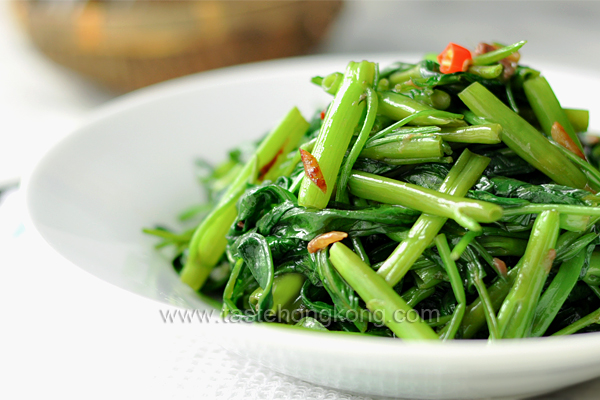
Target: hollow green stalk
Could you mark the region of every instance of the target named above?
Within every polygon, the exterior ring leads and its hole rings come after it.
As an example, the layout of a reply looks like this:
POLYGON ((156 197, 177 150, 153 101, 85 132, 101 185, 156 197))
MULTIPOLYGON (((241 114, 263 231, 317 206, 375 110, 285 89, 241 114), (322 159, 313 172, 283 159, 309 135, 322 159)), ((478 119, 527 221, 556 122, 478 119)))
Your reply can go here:
POLYGON ((536 307, 530 336, 535 337, 541 336, 545 333, 569 295, 577 282, 585 262, 587 250, 583 249, 576 256, 562 263, 558 272, 550 284, 541 297, 536 307))
POLYGON ((348 180, 355 162, 358 158, 368 139, 377 114, 378 104, 378 98, 375 92, 372 88, 368 87, 366 88, 367 98, 367 112, 364 123, 354 144, 342 167, 340 174, 337 192, 336 193, 336 201, 346 201, 347 194, 346 193, 348 180))
POLYGON ((564 111, 575 132, 580 133, 587 132, 589 124, 589 111, 582 109, 571 109, 563 108, 563 112, 564 111))
POLYGON ((385 158, 380 160, 387 164, 394 165, 408 165, 430 163, 440 163, 449 164, 453 162, 453 158, 448 156, 449 157, 439 157, 417 158, 399 158, 395 159, 391 158, 385 158))
POLYGON ((499 61, 507 57, 513 53, 519 50, 528 41, 521 41, 511 45, 503 47, 493 51, 477 56, 473 57, 472 61, 472 65, 488 65, 499 61))
POLYGON ((573 153, 554 141, 550 141, 561 153, 580 169, 581 172, 587 177, 588 181, 588 186, 596 192, 600 191, 600 171, 588 162, 573 153))
POLYGON ((581 143, 567 115, 561 106, 554 92, 546 79, 542 75, 535 78, 527 80, 523 83, 523 88, 526 96, 545 134, 550 137, 553 124, 557 122, 563 127, 565 131, 577 146, 583 151, 581 143))
POLYGON ((468 231, 461 237, 459 241, 452 250, 450 256, 454 260, 458 260, 464 252, 469 244, 478 236, 482 233, 475 231, 468 231))
MULTIPOLYGON (((560 225, 561 229, 563 229, 574 232, 582 232, 588 229, 593 218, 589 215, 562 214, 560 216, 560 225)), ((600 217, 594 217, 594 219, 600 218, 600 217)))
POLYGON ((455 298, 457 302, 457 305, 454 311, 452 319, 449 324, 447 330, 442 334, 441 339, 444 340, 454 339, 455 336, 462 321, 466 307, 466 297, 461 276, 455 263, 451 255, 447 240, 443 233, 435 238, 435 243, 445 268, 447 274, 448 274, 455 298))
MULTIPOLYGON (((435 109, 408 97, 394 92, 388 91, 379 94, 380 113, 391 118, 399 121, 411 115, 421 111, 440 111, 435 109)), ((415 118, 407 123, 414 125, 462 126, 466 125, 462 119, 454 118, 440 117, 433 115, 426 116, 415 118)))
POLYGON ((444 156, 443 144, 441 138, 430 135, 405 135, 403 134, 385 138, 387 143, 379 145, 373 145, 367 148, 362 149, 360 153, 361 157, 369 158, 378 160, 382 160, 387 158, 394 159, 431 158, 444 156), (397 139, 392 141, 389 139, 397 139))
POLYGON ((564 185, 582 189, 588 184, 588 178, 574 165, 538 131, 521 117, 508 108, 504 103, 482 85, 476 82, 467 87, 458 95, 474 114, 492 122, 500 124, 503 128, 502 141, 523 159, 556 182, 564 185))
POLYGON ((540 213, 546 211, 554 210, 562 214, 593 216, 600 216, 600 207, 595 207, 561 204, 528 204, 523 206, 504 209, 504 216, 540 213))
POLYGON ((536 218, 527 247, 520 272, 513 286, 504 301, 498 314, 498 321, 501 334, 503 338, 525 338, 530 333, 535 311, 544 283, 549 272, 554 258, 551 253, 554 252, 559 230, 559 214, 555 211, 544 211, 536 218))
POLYGON ((372 87, 375 75, 375 63, 363 61, 359 63, 350 62, 346 70, 343 82, 328 109, 312 153, 318 163, 326 184, 326 191, 322 191, 316 184, 306 177, 302 181, 299 194, 298 203, 302 206, 321 209, 326 207, 334 189, 340 167, 349 144, 366 104, 362 99, 366 89, 372 87))
POLYGON ((502 207, 486 202, 450 195, 416 185, 373 174, 357 171, 353 171, 349 181, 350 192, 355 196, 388 204, 401 205, 429 214, 453 219, 462 226, 471 230, 478 231, 482 229, 477 222, 491 223, 496 221, 502 217, 502 207))
POLYGON ((391 85, 393 86, 397 84, 403 83, 413 78, 420 78, 421 76, 420 68, 420 64, 418 64, 413 66, 413 67, 403 71, 399 71, 394 73, 390 75, 388 79, 391 85))
POLYGON ((394 128, 393 131, 386 129, 384 130, 385 136, 381 136, 380 132, 374 135, 368 140, 363 149, 374 147, 389 143, 393 143, 403 139, 409 138, 413 136, 424 137, 429 137, 433 136, 429 134, 440 132, 442 128, 435 126, 428 126, 424 127, 402 127, 394 128))
MULTIPOLYGON (((422 253, 433 240, 448 218, 422 214, 409 232, 408 238, 399 244, 377 272, 384 278, 390 286, 394 286, 402 279, 422 253)), ((451 169, 439 189, 440 193, 458 196, 464 196, 480 177, 484 170, 490 162, 489 158, 480 156, 465 150, 451 169)))
POLYGON ((583 281, 589 285, 596 286, 600 285, 600 252, 593 252, 590 258, 588 267, 584 276, 583 281))
POLYGON ((501 142, 502 132, 502 127, 498 124, 483 124, 479 125, 476 125, 464 127, 450 128, 442 128, 440 132, 433 134, 440 137, 447 142, 467 143, 488 144, 496 144, 501 142))
POLYGON ((181 280, 195 290, 200 289, 223 254, 227 245, 226 234, 237 215, 236 202, 245 190, 247 182, 256 180, 259 171, 270 163, 281 153, 282 149, 297 145, 300 139, 305 133, 309 126, 308 122, 304 119, 297 108, 293 108, 283 119, 261 142, 252 158, 239 173, 235 180, 229 187, 217 205, 198 227, 191 240, 187 259, 181 273, 181 280))
POLYGON ((441 90, 434 89, 432 94, 429 97, 430 105, 434 108, 440 110, 446 110, 451 104, 451 96, 447 93, 441 90))
POLYGON ((567 335, 573 334, 586 327, 590 325, 600 323, 600 309, 597 310, 578 320, 572 324, 553 334, 552 336, 556 336, 567 335))
POLYGON ((339 72, 335 72, 326 76, 322 81, 321 85, 325 92, 329 94, 335 95, 339 89, 342 83, 344 78, 343 74, 339 72))
MULTIPOLYGON (((467 306, 461 325, 459 329, 459 334, 461 338, 466 339, 472 338, 486 323, 486 316, 484 304, 481 298, 476 298, 471 304, 467 306)), ((499 279, 487 288, 488 296, 494 311, 498 310, 502 304, 519 273, 522 264, 520 261, 516 266, 509 271, 506 279, 499 279)))
MULTIPOLYGON (((273 297, 273 304, 269 311, 270 314, 276 315, 280 318, 283 318, 286 322, 290 320, 291 315, 302 303, 300 296, 301 289, 307 277, 302 274, 292 272, 277 276, 274 278, 271 292, 273 297)), ((264 288, 258 287, 249 297, 250 304, 256 305, 264 293, 264 288)))
POLYGON ((493 79, 497 78, 503 73, 503 67, 500 63, 495 65, 473 65, 468 68, 468 72, 475 75, 479 76, 485 79, 493 79))
POLYGON ((430 340, 439 339, 438 335, 421 319, 417 312, 408 305, 393 289, 352 251, 340 242, 336 242, 330 249, 330 259, 336 269, 347 283, 353 288, 366 304, 367 308, 376 315, 380 314, 384 323, 399 338, 407 340, 430 340))
MULTIPOLYGON (((367 147, 377 140, 391 133, 395 132, 412 121, 430 116, 435 116, 439 118, 456 119, 462 118, 462 114, 456 114, 434 109, 428 109, 411 114, 372 135, 367 142, 366 148, 367 147)), ((430 129, 434 126, 426 126, 428 127, 412 128, 413 129, 430 129)))

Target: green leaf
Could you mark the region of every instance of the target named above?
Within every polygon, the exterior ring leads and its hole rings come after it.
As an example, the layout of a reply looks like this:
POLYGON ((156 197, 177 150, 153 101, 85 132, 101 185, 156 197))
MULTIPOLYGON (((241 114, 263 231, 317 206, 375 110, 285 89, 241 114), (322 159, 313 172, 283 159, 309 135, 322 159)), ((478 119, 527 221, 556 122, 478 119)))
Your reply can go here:
POLYGON ((270 248, 265 238, 259 234, 253 233, 249 233, 239 242, 238 249, 239 253, 245 264, 249 269, 261 288, 263 289, 263 294, 256 304, 257 315, 259 320, 263 318, 265 312, 272 307, 273 300, 271 291, 274 277, 274 268, 270 248))

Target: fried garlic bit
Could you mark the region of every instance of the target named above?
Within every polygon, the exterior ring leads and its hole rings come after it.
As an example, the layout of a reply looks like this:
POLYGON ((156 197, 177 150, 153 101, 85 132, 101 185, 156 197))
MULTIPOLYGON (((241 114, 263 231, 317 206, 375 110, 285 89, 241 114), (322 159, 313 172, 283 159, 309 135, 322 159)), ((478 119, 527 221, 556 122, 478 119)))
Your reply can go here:
POLYGON ((319 235, 309 242, 307 246, 308 252, 312 254, 319 250, 324 248, 334 243, 342 240, 349 235, 345 232, 336 231, 332 231, 319 235))
MULTIPOLYGON (((498 62, 503 65, 503 75, 504 79, 508 80, 515 72, 520 58, 520 52, 515 52, 498 62)), ((477 45, 475 51, 475 55, 481 55, 493 51, 500 49, 503 46, 496 45, 492 45, 482 42, 477 45)))
POLYGON ((499 273, 504 277, 506 277, 508 272, 507 269, 505 262, 498 258, 493 258, 493 262, 494 266, 499 273))

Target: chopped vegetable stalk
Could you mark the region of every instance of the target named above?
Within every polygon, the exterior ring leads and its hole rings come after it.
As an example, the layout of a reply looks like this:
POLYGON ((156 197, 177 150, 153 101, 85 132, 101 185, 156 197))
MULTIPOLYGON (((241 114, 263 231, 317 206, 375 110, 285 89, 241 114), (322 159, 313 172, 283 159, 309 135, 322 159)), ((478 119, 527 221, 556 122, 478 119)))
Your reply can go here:
POLYGON ((462 279, 455 263, 450 254, 450 249, 444 234, 436 236, 435 242, 436 246, 444 264, 446 271, 449 276, 454 295, 457 301, 457 305, 454 311, 452 319, 448 324, 448 328, 444 333, 441 338, 443 340, 453 339, 455 336, 460 326, 466 307, 466 299, 462 279))
POLYGON ((521 338, 529 335, 531 329, 535 311, 543 285, 549 272, 556 254, 555 248, 559 230, 559 214, 555 211, 544 211, 536 219, 527 248, 522 260, 522 265, 514 284, 503 303, 498 315, 498 321, 501 334, 503 338, 521 338))
POLYGON ((595 324, 600 324, 600 309, 597 310, 578 320, 572 324, 553 334, 553 336, 557 336, 573 334, 582 329, 590 325, 595 324))
POLYGON ((375 74, 375 64, 365 61, 358 63, 353 62, 349 63, 341 85, 326 113, 317 141, 313 149, 312 154, 317 160, 323 175, 328 189, 324 192, 309 179, 304 179, 301 186, 298 201, 303 206, 321 209, 326 207, 333 191, 339 170, 353 134, 365 107, 365 102, 361 101, 366 89, 373 86, 375 74))
POLYGON ((557 274, 541 297, 535 310, 532 329, 531 336, 536 337, 542 336, 546 331, 556 316, 574 287, 578 280, 586 259, 587 250, 581 250, 576 256, 562 263, 557 274))
POLYGON ((367 95, 367 114, 363 125, 357 139, 343 165, 341 170, 336 198, 337 201, 346 201, 346 188, 351 171, 363 148, 368 139, 376 118, 378 106, 378 98, 373 89, 367 87, 366 91, 367 95))
POLYGON ((521 41, 511 45, 499 48, 499 49, 492 51, 473 57, 472 62, 473 65, 487 65, 495 63, 505 58, 518 51, 521 47, 527 43, 527 41, 521 41))
MULTIPOLYGON (((395 286, 404 276, 414 263, 433 240, 447 220, 447 218, 423 214, 412 227, 406 240, 400 243, 377 272, 392 286, 395 286)), ((444 180, 438 192, 458 196, 464 196, 480 177, 490 160, 486 157, 482 157, 465 150, 461 155, 444 180)))
POLYGON ((575 132, 580 133, 587 132, 589 124, 589 111, 581 109, 568 109, 562 108, 565 113, 575 132))
MULTIPOLYGON (((285 322, 293 320, 292 314, 298 307, 301 303, 300 298, 300 291, 306 279, 304 275, 297 273, 287 273, 274 278, 272 286, 272 305, 269 312, 285 322)), ((266 290, 259 286, 249 297, 249 303, 256 307, 266 290)))
POLYGON ((297 108, 293 108, 276 127, 267 136, 259 145, 252 160, 247 163, 230 186, 219 203, 197 228, 190 242, 188 258, 181 272, 181 280, 195 290, 200 289, 217 263, 224 253, 227 243, 225 236, 230 226, 233 222, 237 214, 235 203, 244 191, 246 183, 255 179, 258 171, 268 164, 281 153, 282 148, 290 146, 297 146, 300 139, 308 129, 309 124, 302 116, 297 108))
POLYGON ((360 152, 360 156, 364 158, 369 158, 377 160, 392 159, 430 158, 444 156, 444 150, 443 143, 440 137, 436 137, 432 135, 419 135, 403 134, 401 135, 395 135, 391 137, 386 137, 387 140, 382 144, 375 143, 367 148, 365 148, 360 152))
POLYGON ((502 141, 522 158, 556 182, 565 185, 581 189, 586 188, 588 180, 585 175, 564 156, 558 149, 554 148, 546 138, 522 118, 511 110, 487 89, 477 82, 472 84, 458 95, 474 114, 489 121, 500 124, 503 128, 502 141))
POLYGON ((322 82, 321 85, 326 92, 330 94, 335 95, 339 89, 343 81, 344 77, 343 73, 335 72, 325 77, 322 82))
POLYGON ((501 143, 502 127, 498 124, 480 124, 480 125, 452 128, 443 128, 437 133, 435 133, 436 136, 440 136, 443 140, 449 142, 465 143, 496 144, 501 143))
POLYGON ((379 276, 353 252, 343 244, 338 242, 331 247, 330 254, 331 262, 342 277, 358 294, 366 304, 368 309, 378 317, 380 313, 382 322, 400 338, 407 340, 426 340, 439 339, 438 335, 421 319, 417 312, 413 309, 379 276))
POLYGON ((420 65, 416 65, 406 70, 396 72, 390 75, 389 80, 390 85, 394 85, 404 83, 414 78, 421 78, 420 65))
MULTIPOLYGON (((388 92, 378 93, 379 99, 379 112, 384 115, 398 121, 417 113, 421 111, 440 111, 403 95, 389 91, 388 92)), ((411 120, 407 124, 416 125, 428 125, 451 126, 465 126, 464 122, 460 118, 437 117, 433 112, 432 115, 428 115, 421 117, 417 117, 411 120)))
POLYGON ((590 285, 595 286, 600 285, 600 252, 593 252, 590 258, 588 267, 583 278, 583 281, 590 285))
POLYGON ((500 63, 495 65, 472 65, 468 68, 468 72, 486 79, 493 79, 498 78, 503 73, 503 67, 500 63))
POLYGON ((502 217, 502 207, 481 201, 467 199, 424 188, 411 184, 372 174, 357 171, 353 171, 349 183, 350 191, 353 195, 387 204, 402 205, 429 214, 453 219, 466 228, 477 231, 481 229, 477 222, 491 223, 496 221, 502 217))
MULTIPOLYGON (((477 298, 466 309, 459 331, 459 336, 464 339, 472 338, 486 323, 486 316, 484 304, 481 298, 477 298)), ((520 270, 522 263, 520 262, 508 272, 506 279, 502 279, 498 280, 488 287, 488 292, 489 298, 494 310, 498 310, 509 292, 520 270)))
POLYGON ((527 80, 523 84, 523 88, 529 102, 542 128, 542 130, 547 136, 551 137, 552 126, 557 122, 562 126, 575 145, 581 150, 584 150, 578 137, 566 114, 560 104, 552 88, 544 77, 540 76, 527 80))

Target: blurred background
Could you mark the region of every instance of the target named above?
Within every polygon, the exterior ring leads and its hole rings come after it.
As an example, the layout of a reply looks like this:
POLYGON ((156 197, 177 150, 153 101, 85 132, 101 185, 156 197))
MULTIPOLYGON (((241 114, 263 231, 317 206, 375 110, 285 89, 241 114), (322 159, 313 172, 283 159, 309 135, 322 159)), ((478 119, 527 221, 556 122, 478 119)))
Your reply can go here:
POLYGON ((2 114, 0 136, 0 186, 14 183, 48 147, 75 127, 84 114, 117 95, 161 81, 205 70, 262 60, 309 54, 395 52, 440 52, 450 40, 470 48, 482 40, 510 43, 525 39, 530 41, 522 51, 523 59, 564 65, 570 68, 596 70, 600 62, 600 1, 382 1, 377 0, 285 1, 135 1, 131 0, 97 1, 70 0, 48 1, 0 0, 0 109, 2 114))

